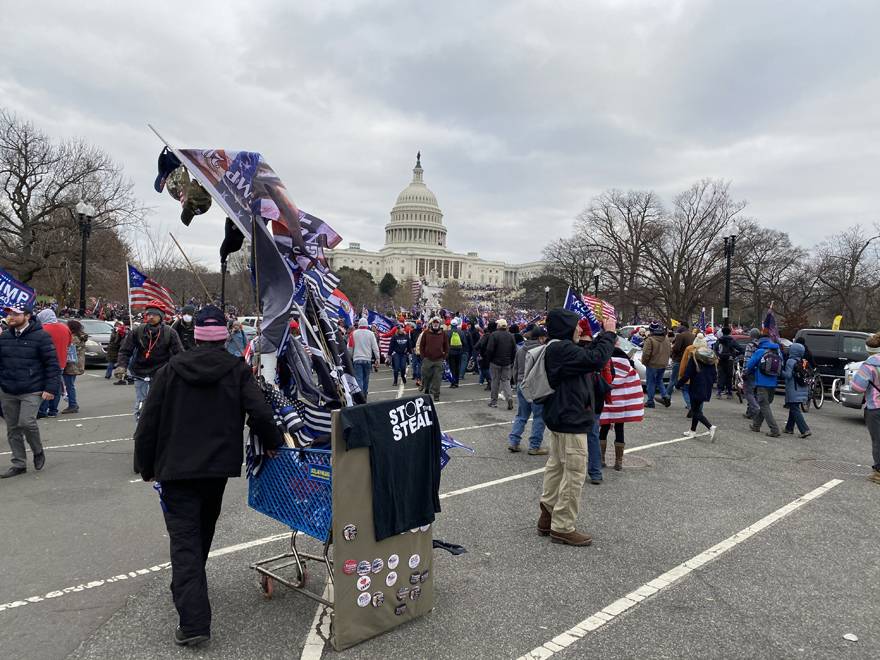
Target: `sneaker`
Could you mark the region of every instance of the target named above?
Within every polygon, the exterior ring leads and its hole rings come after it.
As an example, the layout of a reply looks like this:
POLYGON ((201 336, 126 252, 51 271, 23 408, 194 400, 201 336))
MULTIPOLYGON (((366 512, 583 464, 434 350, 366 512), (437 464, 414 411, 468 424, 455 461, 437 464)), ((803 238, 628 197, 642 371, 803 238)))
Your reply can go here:
POLYGON ((35 417, 38 419, 43 419, 47 417, 48 416, 46 413, 38 412, 37 416, 35 417))
POLYGON ((56 411, 54 412, 49 412, 46 414, 46 418, 47 417, 53 418, 58 416, 58 412, 56 411))
POLYGON ((519 444, 513 444, 508 446, 508 451, 512 453, 517 453, 521 452, 521 450, 519 444))
POLYGON ((14 477, 26 473, 26 468, 16 467, 10 467, 6 472, 0 475, 0 479, 4 479, 14 477))
POLYGON ((650 403, 646 403, 644 407, 646 408, 650 408, 652 409, 656 407, 654 403, 652 402, 650 403))
POLYGON ((602 483, 602 479, 600 478, 590 478, 590 484, 595 485, 601 485, 602 483))
POLYGON ((61 414, 74 414, 79 412, 79 408, 77 407, 71 407, 69 406, 62 411, 61 410, 61 414))
POLYGON ((667 408, 671 406, 671 399, 667 397, 663 397, 660 402, 667 408))
POLYGON ((550 451, 545 447, 539 447, 537 448, 530 448, 527 452, 528 455, 547 455, 550 451))
POLYGON ((778 431, 774 432, 775 431, 770 431, 765 434, 765 436, 773 438, 780 437, 781 435, 778 431))
POLYGON ((210 640, 210 634, 204 634, 188 635, 182 631, 178 625, 175 630, 174 639, 175 644, 182 646, 194 646, 210 640))
POLYGON ((751 431, 757 433, 761 432, 761 431, 760 427, 755 427, 754 425, 750 425, 750 427, 749 427, 751 431))
POLYGON ((798 438, 803 439, 811 436, 812 434, 810 430, 807 430, 806 432, 799 434, 798 438))
POLYGON ((577 547, 582 547, 589 546, 593 540, 590 535, 581 533, 576 530, 567 533, 550 530, 551 541, 556 544, 560 544, 569 545, 577 547))
POLYGON ((125 385, 128 383, 124 380, 118 380, 114 382, 113 385, 125 385))
POLYGON ((742 414, 743 418, 751 420, 752 418, 753 420, 754 415, 747 412, 742 414))
POLYGON ((714 442, 715 440, 717 430, 717 426, 716 425, 712 425, 709 430, 709 432, 710 442, 714 442))
POLYGON ((34 468, 38 471, 44 467, 45 463, 45 455, 43 451, 39 453, 34 455, 33 458, 34 468))
POLYGON ((488 405, 488 407, 493 408, 497 408, 497 402, 490 402, 488 405))
POLYGON ((507 409, 509 410, 513 410, 513 401, 512 399, 508 399, 507 402, 507 409))
POLYGON ((696 431, 687 430, 682 433, 683 437, 693 437, 696 435, 696 431))
POLYGON ((783 433, 793 435, 794 431, 793 430, 785 429, 784 428, 783 433))

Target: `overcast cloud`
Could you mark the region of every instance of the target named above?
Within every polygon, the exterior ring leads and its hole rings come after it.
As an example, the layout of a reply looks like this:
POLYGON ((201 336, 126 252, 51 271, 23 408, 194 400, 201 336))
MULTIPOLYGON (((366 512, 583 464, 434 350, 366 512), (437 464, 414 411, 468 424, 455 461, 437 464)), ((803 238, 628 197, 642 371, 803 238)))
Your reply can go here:
POLYGON ((379 0, 334 2, 6 2, 0 27, 0 102, 56 136, 80 136, 106 149, 123 165, 143 203, 154 208, 151 224, 171 230, 204 264, 215 267, 223 217, 215 210, 184 228, 172 199, 151 189, 160 143, 145 125, 152 122, 174 146, 259 150, 281 176, 298 206, 328 221, 345 239, 375 250, 382 245, 391 206, 410 178, 416 150, 422 150, 426 182, 440 200, 452 249, 515 262, 537 260, 546 241, 570 232, 572 220, 593 196, 610 187, 654 189, 666 200, 698 178, 709 176, 731 179, 733 196, 749 201, 747 213, 764 224, 789 231, 797 243, 809 245, 848 223, 875 221, 880 122, 880 40, 876 36, 880 7, 878 2, 710 2, 681 0, 576 2, 395 2, 379 0))

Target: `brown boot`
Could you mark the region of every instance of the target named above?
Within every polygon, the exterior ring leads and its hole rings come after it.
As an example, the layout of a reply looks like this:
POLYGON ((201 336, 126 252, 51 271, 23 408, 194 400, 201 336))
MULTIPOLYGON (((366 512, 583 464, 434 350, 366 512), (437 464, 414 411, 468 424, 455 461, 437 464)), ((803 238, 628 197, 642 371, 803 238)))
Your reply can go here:
POLYGON ((543 503, 539 503, 541 512, 537 525, 537 531, 540 536, 545 536, 550 535, 552 518, 551 512, 547 509, 543 503))
POLYGON ((872 471, 872 475, 868 477, 869 481, 871 481, 875 483, 880 484, 880 471, 876 470, 872 471))
POLYGON ((624 443, 614 443, 615 456, 614 471, 621 471, 624 451, 624 443))
POLYGON ((606 467, 605 457, 607 446, 607 440, 601 438, 600 443, 600 447, 601 467, 606 467))
POLYGON ((591 536, 574 530, 574 531, 565 533, 561 532, 551 531, 550 534, 552 543, 582 547, 591 545, 592 540, 591 536))

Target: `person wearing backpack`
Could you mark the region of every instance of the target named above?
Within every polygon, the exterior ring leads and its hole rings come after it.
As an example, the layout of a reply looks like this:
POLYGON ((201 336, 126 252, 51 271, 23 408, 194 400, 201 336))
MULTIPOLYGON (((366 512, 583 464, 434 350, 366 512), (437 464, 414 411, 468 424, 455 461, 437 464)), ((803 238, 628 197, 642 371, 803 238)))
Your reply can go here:
POLYGON ((712 391, 717 377, 716 363, 717 357, 714 351, 703 345, 691 352, 682 376, 679 380, 679 388, 686 383, 690 397, 691 411, 691 427, 689 431, 685 431, 684 435, 690 437, 695 435, 698 423, 705 425, 709 431, 711 442, 715 440, 717 429, 705 416, 703 410, 704 406, 711 398, 712 391))
POLYGON ((744 374, 754 374, 756 395, 760 410, 754 416, 750 427, 753 432, 760 432, 762 424, 766 419, 769 428, 768 437, 780 437, 781 433, 773 415, 771 406, 779 376, 783 368, 783 360, 779 346, 767 335, 765 330, 765 334, 758 343, 758 347, 746 365, 744 374))
POLYGON ((873 473, 868 479, 874 483, 880 484, 880 332, 873 335, 866 340, 866 349, 869 355, 868 359, 864 361, 852 379, 851 387, 854 392, 865 394, 866 407, 864 415, 872 443, 873 473))
POLYGON ((808 400, 808 389, 806 385, 806 373, 801 362, 804 358, 804 346, 794 342, 789 348, 789 356, 785 363, 783 373, 785 380, 785 406, 788 410, 788 418, 783 431, 787 434, 793 434, 795 424, 800 432, 799 438, 810 437, 811 432, 805 420, 800 406, 808 400))
POLYGON ((545 469, 537 530, 542 537, 549 535, 553 543, 583 547, 591 544, 591 536, 577 531, 576 526, 581 494, 587 471, 587 435, 593 425, 595 417, 594 392, 587 375, 602 369, 611 356, 617 338, 614 319, 608 318, 603 322, 603 330, 585 348, 577 345, 583 333, 578 325, 579 315, 558 307, 548 313, 546 325, 550 340, 544 353, 544 361, 548 383, 553 391, 543 402, 543 419, 551 433, 550 451, 545 469))
POLYGON ((722 329, 722 337, 716 341, 714 350, 718 358, 717 366, 718 376, 718 396, 720 397, 726 392, 727 399, 732 399, 733 395, 733 368, 736 358, 743 353, 743 351, 732 336, 732 329, 725 325, 722 329))
POLYGON ((128 367, 135 380, 135 398, 134 415, 138 420, 141 404, 146 400, 152 378, 157 371, 168 362, 170 358, 183 350, 179 335, 164 323, 165 314, 160 304, 154 301, 147 305, 144 314, 144 323, 127 333, 118 353, 114 376, 119 380, 124 379, 128 367))
POLYGON ((521 386, 524 378, 527 357, 530 351, 546 344, 548 338, 546 330, 539 326, 535 326, 528 334, 523 344, 517 351, 514 368, 518 403, 517 411, 508 440, 508 451, 513 452, 520 452, 520 444, 525 426, 530 416, 532 417, 532 427, 529 442, 528 455, 545 455, 549 453, 548 449, 542 446, 545 425, 543 419, 543 405, 537 401, 530 401, 525 397, 521 386))
POLYGON ((447 360, 451 376, 450 388, 458 388, 459 379, 462 376, 461 363, 466 346, 467 339, 463 331, 458 328, 458 319, 452 319, 450 329, 447 333, 449 344, 449 350, 447 360))

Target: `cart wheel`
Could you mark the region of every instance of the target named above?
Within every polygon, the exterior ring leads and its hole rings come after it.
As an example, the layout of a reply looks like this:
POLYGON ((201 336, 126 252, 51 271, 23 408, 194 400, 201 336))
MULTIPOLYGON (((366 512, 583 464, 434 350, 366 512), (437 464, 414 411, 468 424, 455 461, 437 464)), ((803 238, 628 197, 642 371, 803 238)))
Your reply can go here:
POLYGON ((300 571, 299 567, 296 567, 296 574, 292 581, 292 582, 296 588, 302 588, 305 584, 306 580, 305 565, 302 571, 300 571))
POLYGON ((259 586, 265 600, 269 600, 273 597, 274 589, 274 580, 268 576, 260 573, 259 582, 259 586))

